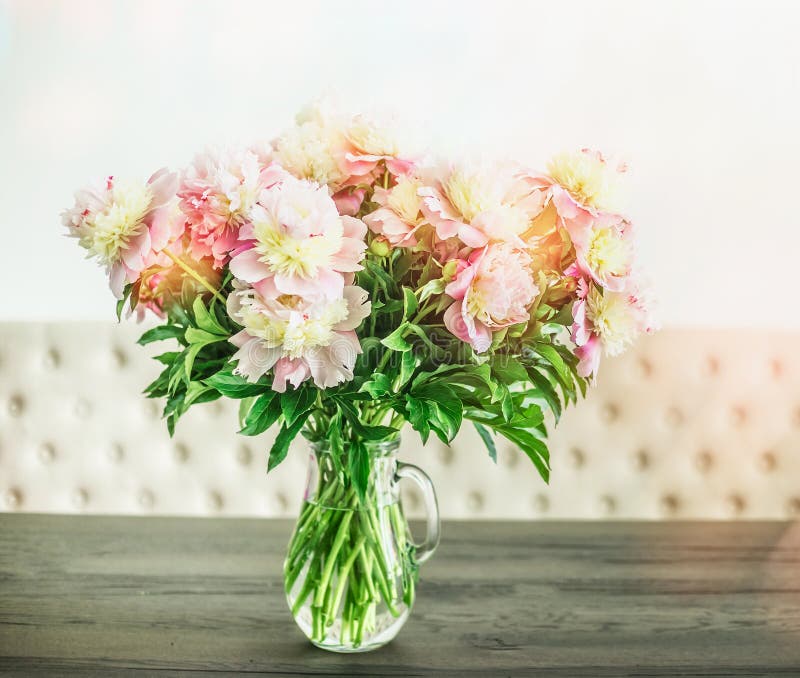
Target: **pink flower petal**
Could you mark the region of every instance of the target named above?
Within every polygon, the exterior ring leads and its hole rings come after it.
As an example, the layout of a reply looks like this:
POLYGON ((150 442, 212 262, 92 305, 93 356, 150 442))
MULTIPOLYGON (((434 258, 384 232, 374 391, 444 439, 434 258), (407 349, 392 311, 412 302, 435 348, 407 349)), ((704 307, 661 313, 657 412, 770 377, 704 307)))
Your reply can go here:
POLYGON ((262 280, 270 274, 268 268, 264 263, 260 261, 258 252, 254 249, 249 249, 239 254, 232 259, 230 263, 230 269, 234 276, 239 279, 246 282, 254 283, 262 280))

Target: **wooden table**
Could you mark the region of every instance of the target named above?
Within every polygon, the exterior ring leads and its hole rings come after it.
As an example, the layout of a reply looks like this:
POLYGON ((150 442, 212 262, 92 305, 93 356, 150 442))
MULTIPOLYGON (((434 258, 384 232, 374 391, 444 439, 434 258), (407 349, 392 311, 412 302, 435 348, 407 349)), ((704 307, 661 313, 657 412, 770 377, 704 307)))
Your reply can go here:
POLYGON ((261 520, 37 516, 0 514, 0 673, 97 676, 136 675, 210 676, 228 672, 274 675, 367 675, 440 676, 541 675, 642 676, 665 675, 800 675, 800 523, 447 523, 438 553, 423 567, 416 608, 399 637, 385 649, 361 655, 337 655, 314 649, 296 628, 286 608, 280 578, 282 558, 291 527, 289 522, 261 520))

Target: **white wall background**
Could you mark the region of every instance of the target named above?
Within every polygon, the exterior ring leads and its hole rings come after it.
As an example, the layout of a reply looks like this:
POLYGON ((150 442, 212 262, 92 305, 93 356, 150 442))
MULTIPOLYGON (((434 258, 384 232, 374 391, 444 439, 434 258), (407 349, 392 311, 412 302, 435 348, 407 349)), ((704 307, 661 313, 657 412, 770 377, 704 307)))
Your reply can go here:
POLYGON ((541 166, 554 151, 588 145, 624 155, 632 164, 632 212, 641 230, 643 256, 656 285, 665 325, 800 327, 796 298, 800 221, 797 208, 800 159, 800 2, 611 2, 437 2, 429 0, 387 3, 340 0, 333 2, 18 0, 0 4, 0 319, 111 319, 114 307, 102 275, 62 233, 58 214, 71 200, 71 191, 91 177, 107 174, 145 176, 160 165, 181 166, 206 145, 268 138, 284 127, 302 104, 331 89, 356 106, 390 106, 441 150, 513 155, 541 166))

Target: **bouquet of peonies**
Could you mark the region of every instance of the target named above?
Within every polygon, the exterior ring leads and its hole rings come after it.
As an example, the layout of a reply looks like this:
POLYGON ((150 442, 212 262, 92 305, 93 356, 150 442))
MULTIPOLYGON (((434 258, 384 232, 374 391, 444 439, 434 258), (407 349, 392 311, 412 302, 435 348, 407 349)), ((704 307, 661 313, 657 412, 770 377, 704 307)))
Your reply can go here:
POLYGON ((387 631, 380 610, 397 619, 411 605, 416 554, 400 514, 380 478, 389 447, 407 421, 426 441, 431 433, 449 444, 466 418, 474 425, 493 459, 497 434, 521 448, 546 481, 550 472, 544 413, 557 417, 597 373, 602 354, 617 355, 653 325, 634 261, 633 227, 620 208, 620 184, 626 169, 589 150, 561 154, 542 173, 514 164, 429 162, 404 154, 389 131, 365 116, 344 117, 320 106, 298 117, 297 124, 266 146, 203 154, 179 174, 160 169, 145 183, 110 177, 77 193, 74 206, 62 215, 70 235, 107 269, 119 316, 127 308, 141 319, 149 310, 163 321, 142 335, 139 344, 172 339, 177 347, 156 357, 164 371, 145 391, 149 397, 165 399, 164 417, 170 432, 190 405, 223 397, 240 399, 241 434, 254 435, 279 427, 267 461, 270 470, 285 458, 291 442, 300 432, 314 445, 316 470, 286 564, 287 590, 297 620, 313 641, 325 647, 362 648, 387 631), (390 524, 394 555, 387 555, 382 532, 390 524))

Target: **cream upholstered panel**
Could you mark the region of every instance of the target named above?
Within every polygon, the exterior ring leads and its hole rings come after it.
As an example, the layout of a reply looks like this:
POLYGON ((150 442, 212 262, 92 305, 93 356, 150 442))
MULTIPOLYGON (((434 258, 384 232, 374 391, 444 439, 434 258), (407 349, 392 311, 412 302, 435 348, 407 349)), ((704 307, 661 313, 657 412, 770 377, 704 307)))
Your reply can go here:
MULTIPOLYGON (((499 461, 495 467, 469 425, 449 449, 434 439, 423 449, 412 430, 403 437, 403 458, 422 466, 434 479, 443 516, 454 518, 778 518, 800 514, 800 361, 794 349, 800 337, 796 334, 725 331, 671 330, 647 338, 625 357, 603 363, 599 382, 586 401, 568 411, 552 437, 553 477, 550 487, 543 485, 529 461, 510 445, 499 442, 499 461)), ((298 508, 305 476, 305 442, 299 439, 284 464, 268 476, 265 470, 270 434, 252 439, 236 435, 236 404, 224 400, 195 407, 180 423, 172 440, 159 416, 159 403, 145 399, 140 391, 158 371, 149 351, 133 344, 141 328, 131 324, 0 324, 0 509, 63 512, 292 516, 298 508)), ((411 514, 419 511, 419 498, 407 487, 406 503, 411 514)))

